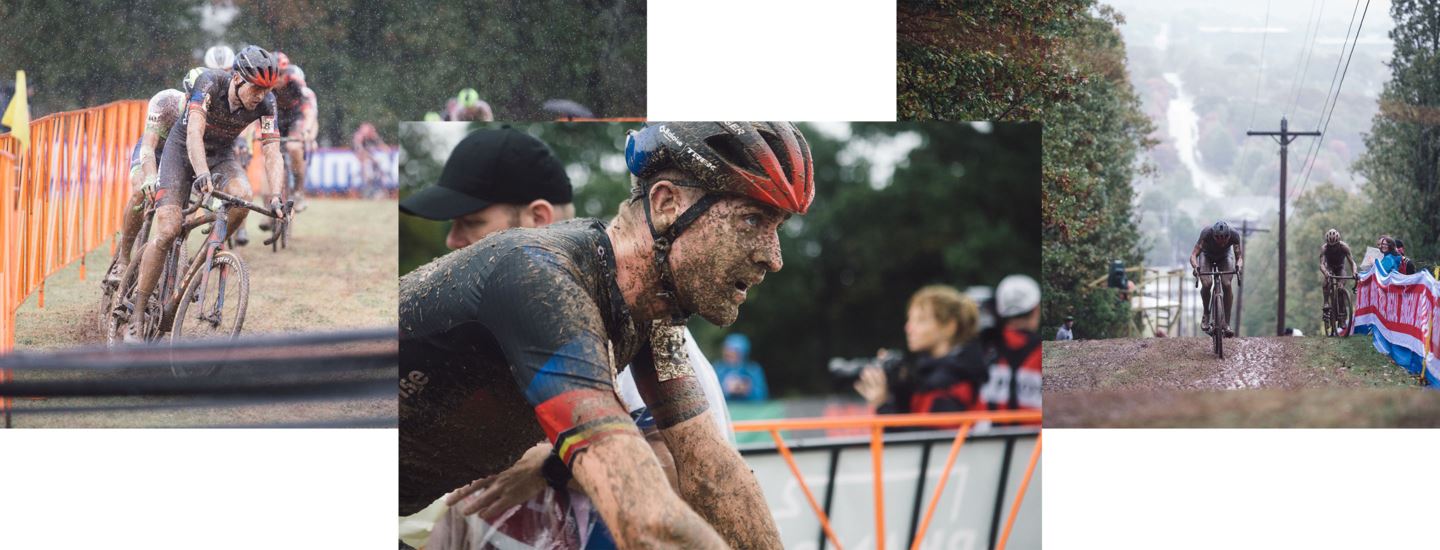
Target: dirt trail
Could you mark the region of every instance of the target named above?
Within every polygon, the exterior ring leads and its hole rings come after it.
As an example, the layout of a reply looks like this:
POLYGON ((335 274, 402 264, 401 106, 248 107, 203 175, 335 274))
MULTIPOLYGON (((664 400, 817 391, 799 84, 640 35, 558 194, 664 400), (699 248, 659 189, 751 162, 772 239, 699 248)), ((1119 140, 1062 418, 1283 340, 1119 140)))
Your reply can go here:
MULTIPOLYGON (((312 199, 307 210, 298 215, 289 249, 274 253, 258 244, 268 234, 257 229, 260 215, 252 215, 247 223, 253 243, 238 250, 250 272, 250 299, 244 327, 244 334, 280 334, 307 331, 396 326, 398 225, 398 209, 394 200, 374 201, 312 199)), ((24 412, 13 417, 16 427, 123 427, 338 421, 396 415, 394 396, 371 398, 123 413, 56 414, 24 412)), ((99 296, 99 279, 111 258, 108 244, 86 256, 86 278, 80 281, 78 261, 46 281, 44 309, 38 308, 39 295, 32 295, 17 313, 16 349, 47 349, 96 344, 100 338, 93 317, 99 296)), ((15 400, 16 409, 39 410, 65 406, 182 404, 178 399, 117 398, 113 399, 15 400)), ((16 379, 64 379, 82 376, 121 376, 116 374, 20 372, 16 379)), ((203 236, 191 234, 192 247, 203 236)), ((338 375, 336 380, 356 377, 352 375, 338 375)))
POLYGON ((1046 427, 1209 426, 1254 427, 1307 426, 1440 426, 1440 392, 1420 391, 1412 378, 1371 347, 1367 338, 1344 339, 1252 337, 1227 339, 1225 359, 1213 357, 1209 338, 1127 339, 1062 342, 1047 342, 1044 349, 1045 423, 1046 427))

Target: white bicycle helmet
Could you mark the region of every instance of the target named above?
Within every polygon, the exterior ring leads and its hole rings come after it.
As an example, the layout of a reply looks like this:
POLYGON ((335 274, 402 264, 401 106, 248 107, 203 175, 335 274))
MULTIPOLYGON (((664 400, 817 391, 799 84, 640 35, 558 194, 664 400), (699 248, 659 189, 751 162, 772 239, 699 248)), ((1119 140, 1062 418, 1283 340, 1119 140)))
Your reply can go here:
POLYGON ((204 63, 208 68, 217 69, 225 69, 230 68, 234 61, 235 53, 230 47, 223 45, 218 45, 210 48, 206 51, 204 58, 204 63))

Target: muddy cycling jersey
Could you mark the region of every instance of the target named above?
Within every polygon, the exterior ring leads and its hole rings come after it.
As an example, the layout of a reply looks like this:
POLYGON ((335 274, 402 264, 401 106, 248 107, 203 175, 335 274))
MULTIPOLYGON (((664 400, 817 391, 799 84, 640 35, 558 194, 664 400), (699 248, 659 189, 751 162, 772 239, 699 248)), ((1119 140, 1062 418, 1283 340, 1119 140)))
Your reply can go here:
MULTIPOLYGON (((154 149, 157 153, 162 151, 168 135, 183 109, 185 95, 181 91, 173 89, 166 89, 156 94, 149 100, 144 131, 155 134, 157 137, 154 149)), ((132 150, 131 161, 132 168, 138 168, 140 163, 139 153, 144 140, 143 137, 132 150)))
POLYGON ((281 135, 288 135, 291 128, 301 117, 305 110, 315 105, 315 96, 313 92, 299 81, 292 78, 282 85, 275 87, 273 91, 276 101, 278 129, 281 135))
POLYGON ((1232 228, 1222 235, 1223 239, 1217 243, 1213 227, 1205 227, 1200 236, 1199 243, 1204 256, 1213 264, 1220 264, 1225 262, 1228 255, 1228 249, 1233 246, 1238 254, 1242 253, 1239 234, 1232 228))
POLYGON ((231 107, 230 88, 231 72, 207 68, 195 81, 187 103, 187 114, 178 118, 170 132, 178 137, 177 142, 182 148, 187 147, 185 140, 189 112, 198 111, 205 115, 204 147, 208 155, 232 148, 238 136, 254 121, 260 120, 259 139, 277 138, 276 107, 274 93, 267 93, 254 109, 246 109, 239 99, 235 99, 236 107, 231 107))
POLYGON ((1321 256, 1327 270, 1329 270, 1330 274, 1339 276, 1345 274, 1346 258, 1350 256, 1351 252, 1347 243, 1340 241, 1334 245, 1322 244, 1321 251, 1321 256))
POLYGON ((630 315, 617 284, 613 248, 601 221, 579 219, 535 229, 514 229, 498 233, 440 258, 400 279, 399 395, 401 515, 413 513, 445 493, 474 480, 501 471, 542 438, 548 439, 567 463, 593 441, 622 432, 638 433, 632 420, 606 417, 582 404, 600 392, 614 397, 618 365, 646 360, 643 332, 630 315))

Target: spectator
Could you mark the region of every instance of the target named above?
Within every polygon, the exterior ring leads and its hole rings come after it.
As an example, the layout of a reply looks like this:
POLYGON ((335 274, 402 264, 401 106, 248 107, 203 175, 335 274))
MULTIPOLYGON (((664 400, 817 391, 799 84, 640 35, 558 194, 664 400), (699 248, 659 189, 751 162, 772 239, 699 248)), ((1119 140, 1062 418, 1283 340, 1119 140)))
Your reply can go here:
POLYGON ((982 347, 975 340, 978 330, 979 309, 972 299, 949 286, 934 285, 921 288, 911 297, 905 328, 907 352, 897 357, 882 349, 878 357, 881 365, 866 367, 854 387, 879 414, 965 411, 978 405, 978 393, 988 377, 982 347))
POLYGON ((1042 376, 1040 339, 1038 334, 1040 289, 1034 279, 1025 275, 1018 274, 1005 277, 997 286, 995 304, 1000 325, 982 335, 989 367, 989 381, 981 391, 982 406, 991 410, 1022 409, 1040 409, 1042 404, 1041 383, 1042 376))
POLYGON ((474 130, 457 144, 446 161, 438 183, 420 190, 400 201, 400 212, 435 220, 450 220, 452 224, 446 240, 447 247, 454 249, 462 248, 494 232, 515 227, 538 227, 573 218, 572 188, 564 166, 545 143, 521 131, 507 128, 474 130))
POLYGON ((1416 270, 1412 260, 1406 255, 1405 246, 1402 240, 1397 238, 1393 240, 1397 254, 1400 258, 1398 265, 1398 272, 1401 274, 1414 274, 1416 270))
POLYGON ((1377 245, 1382 255, 1380 262, 1381 275, 1395 271, 1398 267, 1402 258, 1395 246, 1394 239, 1387 235, 1382 235, 1378 240, 1377 245))
POLYGON ((748 358, 750 343, 746 335, 735 333, 725 337, 722 352, 722 360, 715 363, 714 367, 727 401, 763 401, 768 399, 768 386, 761 366, 748 358))
POLYGON ((1062 326, 1057 331, 1055 340, 1060 341, 1064 341, 1073 340, 1073 324, 1074 320, 1073 316, 1067 316, 1062 326))

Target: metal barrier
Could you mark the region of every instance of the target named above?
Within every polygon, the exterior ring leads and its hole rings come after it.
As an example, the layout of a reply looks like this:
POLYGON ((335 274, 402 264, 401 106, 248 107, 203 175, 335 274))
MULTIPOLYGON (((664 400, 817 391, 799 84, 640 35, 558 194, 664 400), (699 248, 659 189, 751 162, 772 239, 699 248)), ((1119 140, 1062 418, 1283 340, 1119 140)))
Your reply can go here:
MULTIPOLYGON (((953 413, 919 414, 803 419, 740 421, 734 423, 734 432, 768 432, 775 442, 777 451, 784 459, 819 521, 826 539, 838 550, 842 547, 830 524, 828 516, 806 484, 792 453, 780 434, 780 430, 811 430, 864 428, 870 431, 870 448, 873 471, 877 546, 884 549, 885 531, 883 476, 884 429, 890 427, 939 427, 958 426, 941 477, 913 539, 911 550, 919 549, 963 443, 976 423, 1040 423, 1042 416, 1040 411, 1027 410, 1023 411, 978 411, 953 413)), ((1039 458, 1040 438, 1037 433, 1035 445, 1022 481, 994 549, 1004 549, 1039 458)))
POLYGON ((43 308, 43 280, 79 258, 84 278, 83 257, 121 229, 123 208, 129 194, 128 167, 129 151, 141 136, 147 102, 140 100, 126 100, 86 109, 47 115, 30 123, 31 146, 21 157, 18 140, 9 134, 0 135, 0 226, 0 353, 14 346, 14 312, 29 295, 38 290, 43 308))

